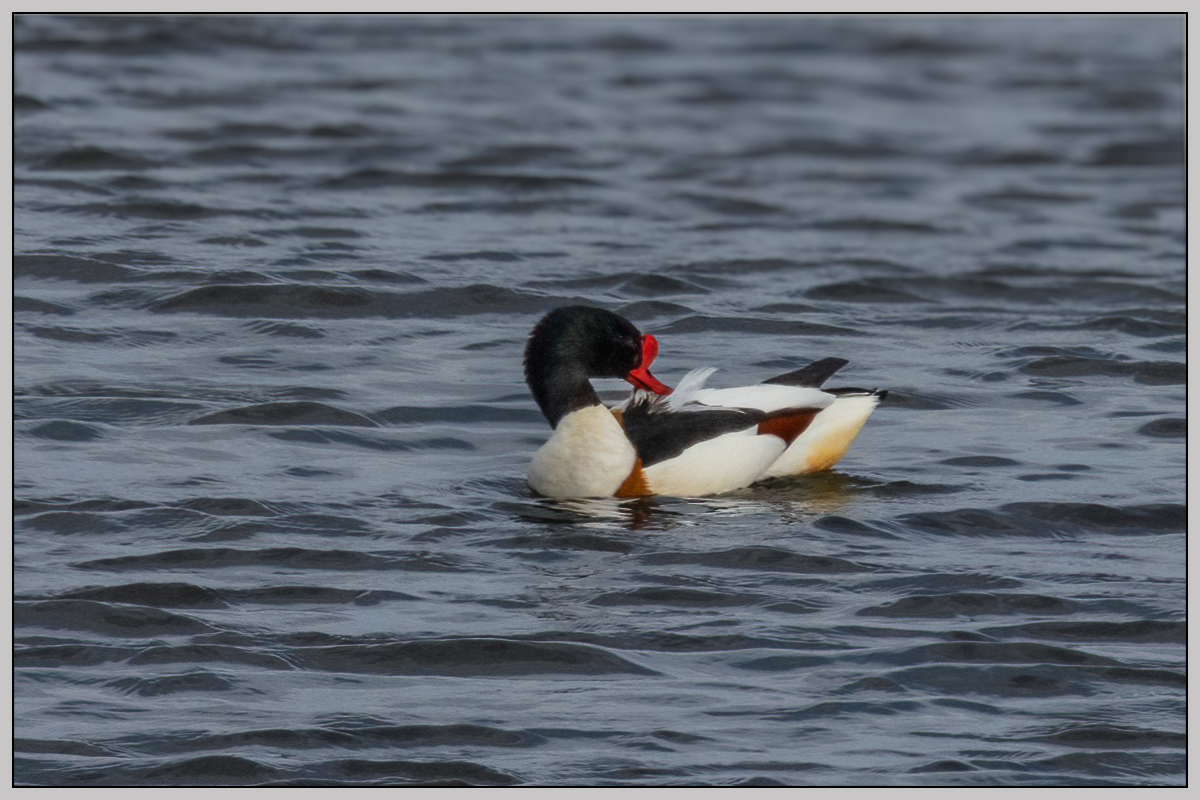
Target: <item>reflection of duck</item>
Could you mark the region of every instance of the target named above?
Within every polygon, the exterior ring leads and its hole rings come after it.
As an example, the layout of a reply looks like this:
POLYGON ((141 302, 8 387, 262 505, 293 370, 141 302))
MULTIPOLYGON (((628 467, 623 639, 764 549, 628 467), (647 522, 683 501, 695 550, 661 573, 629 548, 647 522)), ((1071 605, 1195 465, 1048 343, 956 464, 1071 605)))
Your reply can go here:
POLYGON ((532 490, 550 497, 631 497, 651 495, 702 496, 741 488, 761 479, 828 469, 840 460, 886 391, 854 389, 820 390, 820 384, 848 362, 830 357, 754 386, 724 389, 702 388, 712 369, 692 371, 675 391, 658 381, 648 370, 658 351, 657 340, 614 312, 584 306, 569 306, 552 311, 535 327, 525 351, 525 377, 540 408, 556 430, 534 457, 528 477, 532 490), (622 407, 606 409, 590 383, 589 377, 623 378, 638 390, 622 407))

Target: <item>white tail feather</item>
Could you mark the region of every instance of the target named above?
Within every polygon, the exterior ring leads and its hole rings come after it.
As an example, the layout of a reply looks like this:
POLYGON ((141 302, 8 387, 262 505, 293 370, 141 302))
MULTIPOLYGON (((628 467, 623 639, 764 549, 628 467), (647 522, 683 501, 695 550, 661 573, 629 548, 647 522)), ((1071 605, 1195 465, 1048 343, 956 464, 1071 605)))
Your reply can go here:
POLYGON ((765 471, 764 478, 815 472, 831 468, 844 456, 880 400, 877 394, 859 394, 837 397, 833 404, 818 414, 806 430, 790 445, 785 453, 765 471))

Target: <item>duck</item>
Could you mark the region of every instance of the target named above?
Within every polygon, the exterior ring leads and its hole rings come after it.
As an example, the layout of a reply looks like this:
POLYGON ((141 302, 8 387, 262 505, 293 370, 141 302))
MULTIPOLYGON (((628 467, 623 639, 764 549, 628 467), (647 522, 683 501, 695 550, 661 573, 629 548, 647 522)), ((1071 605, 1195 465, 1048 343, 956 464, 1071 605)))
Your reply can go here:
POLYGON ((830 469, 841 460, 886 392, 878 389, 821 389, 821 385, 849 361, 829 357, 747 387, 707 388, 713 367, 692 370, 673 388, 661 382, 649 370, 659 351, 658 340, 615 312, 593 306, 575 305, 556 308, 540 320, 529 336, 524 355, 524 374, 530 391, 553 431, 531 460, 526 481, 535 494, 551 498, 631 498, 651 496, 702 497, 741 489, 763 480, 830 469), (622 378, 634 388, 629 398, 615 408, 606 408, 590 381, 594 378, 622 378))

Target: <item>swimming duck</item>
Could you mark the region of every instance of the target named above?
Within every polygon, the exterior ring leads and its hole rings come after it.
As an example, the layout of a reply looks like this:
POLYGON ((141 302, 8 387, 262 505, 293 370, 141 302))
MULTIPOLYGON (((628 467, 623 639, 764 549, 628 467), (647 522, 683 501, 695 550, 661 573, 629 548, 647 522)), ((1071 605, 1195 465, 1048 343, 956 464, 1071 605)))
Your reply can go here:
POLYGON ((648 371, 658 352, 657 340, 614 312, 587 306, 568 306, 551 311, 535 326, 525 350, 525 377, 534 397, 555 432, 535 454, 528 473, 529 487, 547 497, 703 496, 735 490, 767 478, 829 469, 842 458, 876 405, 887 395, 885 391, 854 389, 820 390, 820 385, 848 361, 829 357, 754 386, 720 389, 704 388, 712 368, 691 371, 673 390, 648 371), (589 378, 622 378, 634 386, 632 397, 614 410, 604 407, 589 378))

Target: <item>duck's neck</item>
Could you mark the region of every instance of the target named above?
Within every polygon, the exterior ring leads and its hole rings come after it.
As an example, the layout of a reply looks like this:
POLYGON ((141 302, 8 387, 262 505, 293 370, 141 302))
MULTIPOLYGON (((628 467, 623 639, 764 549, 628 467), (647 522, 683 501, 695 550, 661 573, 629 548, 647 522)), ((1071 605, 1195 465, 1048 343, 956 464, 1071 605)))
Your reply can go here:
POLYGON ((600 398, 592 386, 585 371, 579 366, 570 366, 558 365, 540 368, 536 365, 532 365, 527 371, 527 382, 535 399, 551 426, 556 428, 563 417, 577 410, 592 406, 602 405, 600 398))

